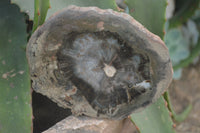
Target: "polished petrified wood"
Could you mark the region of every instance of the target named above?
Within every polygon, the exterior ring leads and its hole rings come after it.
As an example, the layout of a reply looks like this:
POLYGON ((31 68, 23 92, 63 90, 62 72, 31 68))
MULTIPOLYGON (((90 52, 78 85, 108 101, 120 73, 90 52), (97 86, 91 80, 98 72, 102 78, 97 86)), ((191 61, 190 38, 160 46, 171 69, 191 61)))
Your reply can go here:
POLYGON ((35 91, 47 96, 60 106, 66 108, 70 108, 75 115, 80 115, 82 114, 93 117, 116 119, 121 119, 126 117, 131 113, 138 110, 155 101, 161 95, 171 82, 172 76, 172 67, 169 56, 168 50, 162 40, 157 36, 151 33, 130 16, 124 13, 120 13, 110 10, 104 10, 94 7, 82 7, 70 6, 54 15, 35 31, 30 40, 27 47, 27 56, 30 67, 31 78, 32 82, 32 87, 35 91))

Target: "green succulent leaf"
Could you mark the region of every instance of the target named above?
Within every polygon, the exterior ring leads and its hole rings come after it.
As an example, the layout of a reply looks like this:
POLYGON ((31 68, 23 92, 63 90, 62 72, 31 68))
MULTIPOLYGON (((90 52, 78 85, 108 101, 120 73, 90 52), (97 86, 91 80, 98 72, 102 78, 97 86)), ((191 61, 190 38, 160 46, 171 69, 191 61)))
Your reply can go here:
POLYGON ((149 106, 144 110, 138 113, 133 113, 131 116, 131 118, 139 129, 141 133, 175 133, 174 129, 173 128, 173 123, 169 114, 169 112, 165 104, 165 101, 163 97, 160 97, 155 103, 149 106))
POLYGON ((132 16, 138 21, 142 24, 149 30, 155 34, 156 34, 162 38, 163 38, 164 32, 165 16, 165 12, 167 4, 166 0, 159 0, 159 3, 158 0, 125 0, 125 2, 129 8, 129 12, 131 16, 132 16))
POLYGON ((35 7, 34 5, 35 9, 34 16, 33 31, 35 31, 38 26, 43 24, 45 20, 47 13, 47 12, 50 7, 50 5, 49 0, 35 0, 35 7))
POLYGON ((94 0, 84 0, 86 1, 80 0, 49 0, 35 0, 35 5, 34 22, 33 31, 35 31, 38 26, 44 23, 46 17, 47 20, 51 15, 65 7, 72 5, 83 6, 87 7, 88 6, 95 6, 104 9, 108 9, 110 8, 116 10, 118 9, 116 4, 115 1, 111 0, 100 0, 102 1, 94 0), (49 9, 49 11, 47 10, 49 9), (47 14, 47 18, 46 16, 47 14), (47 12, 48 11, 48 14, 47 12))
POLYGON ((176 113, 173 109, 170 99, 169 94, 167 91, 165 94, 164 92, 164 97, 165 99, 168 103, 168 108, 172 114, 172 118, 177 122, 179 123, 185 120, 191 111, 192 109, 192 103, 191 103, 186 107, 184 111, 179 114, 176 114, 176 113))
MULTIPOLYGON (((165 16, 165 12, 167 3, 166 0, 162 0, 158 2, 157 0, 147 0, 149 1, 143 0, 125 0, 125 2, 129 8, 129 13, 138 21, 142 24, 149 30, 155 34, 159 35, 162 39, 164 35, 165 16)), ((173 123, 171 117, 170 117, 168 108, 165 106, 165 102, 163 97, 160 97, 155 103, 149 106, 142 111, 143 112, 133 113, 131 116, 132 121, 134 122, 139 129, 141 133, 175 133, 174 129, 173 128, 173 123)))
POLYGON ((171 59, 173 65, 175 65, 179 64, 180 61, 188 57, 190 53, 189 48, 189 40, 185 40, 187 39, 183 36, 181 28, 179 27, 180 28, 170 29, 170 30, 166 32, 165 38, 164 38, 166 46, 168 47, 171 59))
POLYGON ((191 62, 192 63, 195 58, 200 55, 200 44, 199 33, 197 29, 197 27, 193 21, 189 20, 186 24, 188 25, 180 26, 177 28, 171 28, 167 30, 164 40, 165 40, 165 44, 166 44, 169 50, 171 59, 173 65, 174 71, 174 79, 179 79, 181 76, 181 68, 188 66, 191 62), (190 48, 192 47, 192 49, 190 52, 190 48))
POLYGON ((174 70, 177 70, 181 68, 186 67, 191 63, 192 63, 195 58, 200 55, 200 37, 199 39, 196 46, 192 49, 191 54, 186 58, 182 60, 181 60, 179 64, 175 65, 174 64, 174 68, 173 66, 174 70))
POLYGON ((90 6, 95 6, 104 9, 109 9, 118 10, 118 8, 116 2, 113 0, 11 0, 11 2, 16 4, 20 7, 21 11, 26 13, 29 15, 29 19, 34 21, 33 31, 40 25, 44 23, 45 19, 48 18, 57 11, 61 10, 61 9, 66 7, 70 5, 85 6, 85 7, 90 6), (49 12, 48 10, 49 8, 49 12), (46 16, 47 14, 47 18, 46 16))
POLYGON ((20 11, 23 12, 27 13, 29 15, 29 19, 32 20, 33 20, 34 16, 34 0, 11 0, 11 3, 13 3, 19 6, 20 7, 20 11))
POLYGON ((28 14, 30 20, 34 20, 33 31, 35 31, 38 26, 44 23, 47 13, 47 12, 50 7, 49 0, 11 0, 12 3, 17 4, 20 8, 21 12, 24 12, 28 14))
POLYGON ((30 133, 32 129, 32 113, 31 102, 30 81, 28 71, 28 67, 25 52, 23 48, 27 42, 26 25, 25 23, 24 14, 22 14, 17 6, 9 3, 8 0, 0 0, 0 30, 1 28, 0 37, 0 93, 0 133, 30 133))
POLYGON ((104 9, 110 9, 117 10, 118 8, 116 3, 115 0, 50 0, 50 3, 51 7, 48 12, 47 17, 48 18, 57 11, 61 10, 61 9, 71 5, 74 5, 83 7, 94 6, 104 9))

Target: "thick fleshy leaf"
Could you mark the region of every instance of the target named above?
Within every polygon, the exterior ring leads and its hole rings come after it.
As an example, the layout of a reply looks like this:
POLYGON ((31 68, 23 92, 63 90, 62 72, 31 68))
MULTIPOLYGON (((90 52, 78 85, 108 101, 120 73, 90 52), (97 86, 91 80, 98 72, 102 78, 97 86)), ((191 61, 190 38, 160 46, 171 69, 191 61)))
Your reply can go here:
POLYGON ((26 26, 24 16, 24 14, 22 14, 17 6, 9 3, 8 0, 1 0, 0 3, 0 39, 0 97, 0 133, 30 133, 32 124, 31 122, 32 116, 31 102, 30 81, 28 73, 28 69, 24 46, 26 45, 27 41, 26 26))
POLYGON ((94 6, 104 9, 111 9, 116 10, 118 9, 115 0, 50 0, 50 3, 51 7, 48 12, 47 17, 47 18, 49 17, 57 11, 61 10, 61 9, 71 5, 81 6, 80 7, 94 6))
POLYGON ((179 64, 180 61, 188 57, 190 53, 189 48, 189 40, 187 40, 185 36, 183 36, 182 32, 180 27, 178 28, 168 30, 165 36, 165 43, 169 50, 170 55, 171 59, 173 65, 175 65, 179 64))
MULTIPOLYGON (((195 58, 199 55, 200 51, 199 40, 198 41, 199 36, 199 32, 196 24, 192 20, 188 20, 186 24, 178 27, 176 28, 170 28, 168 27, 170 26, 166 25, 166 32, 164 40, 165 40, 165 44, 166 44, 169 50, 172 63, 174 67, 174 79, 180 79, 181 77, 182 68, 187 66, 191 63, 192 63, 195 58)), ((168 20, 167 23, 168 25, 169 24, 168 20)))
MULTIPOLYGON (((165 14, 166 4, 166 0, 162 0, 158 2, 157 0, 147 0, 149 1, 143 0, 125 0, 126 3, 129 8, 129 13, 137 20, 141 23, 148 29, 152 32, 158 35, 159 35, 162 39, 164 34, 165 14)), ((132 113, 131 118, 139 129, 141 133, 174 133, 173 126, 172 128, 173 123, 169 114, 169 111, 165 105, 165 102, 162 96, 159 100, 158 100, 153 104, 149 106, 141 112, 137 113, 132 113)))
POLYGON ((186 67, 191 63, 192 63, 195 58, 200 55, 200 37, 199 39, 196 46, 192 49, 191 53, 188 57, 183 60, 181 60, 179 64, 178 64, 173 67, 175 71, 176 70, 184 67, 186 67))
POLYGON ((35 31, 38 26, 44 23, 46 17, 47 20, 52 14, 53 14, 61 9, 71 5, 84 6, 95 6, 104 9, 111 9, 116 10, 118 9, 116 4, 115 1, 111 0, 100 0, 102 1, 94 0, 84 0, 86 1, 80 0, 46 0, 35 0, 35 5, 34 22, 33 31, 35 31), (49 9, 49 11, 47 10, 49 9), (47 18, 46 16, 47 14, 47 18), (47 12, 48 11, 48 14, 47 12))
POLYGON ((33 31, 40 25, 43 24, 43 23, 45 20, 47 12, 50 7, 49 2, 49 0, 11 0, 11 2, 19 6, 20 7, 20 11, 23 12, 27 13, 29 16, 29 18, 30 20, 34 20, 33 31))
POLYGON ((11 0, 11 3, 13 3, 19 6, 20 7, 20 11, 23 12, 27 13, 29 15, 29 19, 32 20, 33 20, 34 16, 34 0, 11 0))
POLYGON ((129 13, 138 21, 142 24, 149 30, 155 34, 159 35, 162 38, 164 34, 164 30, 165 16, 165 12, 167 3, 166 0, 130 0, 125 0, 126 3, 129 8, 129 13))
POLYGON ((48 18, 57 11, 61 10, 61 9, 66 7, 70 5, 85 6, 95 6, 104 9, 111 9, 116 10, 118 9, 117 5, 114 0, 15 0, 11 0, 11 2, 17 4, 20 8, 21 11, 27 13, 29 16, 30 20, 34 20, 34 30, 40 25, 44 22, 45 18, 47 18, 48 18), (47 11, 49 7, 51 7, 48 12, 48 14, 47 11), (49 1, 50 1, 50 5, 49 6, 49 1), (47 13, 47 17, 46 17, 46 13, 47 13))
POLYGON ((169 114, 169 112, 165 104, 164 98, 162 97, 161 97, 152 105, 148 107, 144 110, 141 112, 132 114, 131 117, 134 122, 139 129, 141 133, 175 133, 174 129, 173 128, 173 124, 171 118, 169 114))
POLYGON ((35 0, 35 4, 34 9, 35 7, 34 18, 33 31, 35 31, 38 26, 43 24, 45 20, 47 13, 47 12, 50 7, 50 5, 49 0, 35 0))
POLYGON ((164 94, 164 97, 168 104, 168 108, 172 114, 172 118, 177 122, 179 123, 186 119, 190 112, 191 112, 192 108, 192 103, 191 103, 186 107, 184 111, 178 114, 177 115, 175 111, 174 111, 170 100, 169 93, 168 92, 164 94))

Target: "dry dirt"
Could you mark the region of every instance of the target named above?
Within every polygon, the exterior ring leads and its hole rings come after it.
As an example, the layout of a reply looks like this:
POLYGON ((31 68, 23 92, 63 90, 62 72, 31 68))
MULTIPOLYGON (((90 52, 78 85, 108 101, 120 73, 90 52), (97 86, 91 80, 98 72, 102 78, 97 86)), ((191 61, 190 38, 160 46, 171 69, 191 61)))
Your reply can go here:
POLYGON ((192 103, 193 107, 192 110, 186 120, 177 125, 176 128, 177 133, 200 133, 200 60, 196 65, 190 66, 184 69, 180 80, 174 80, 169 88, 170 95, 174 110, 178 113, 179 113, 190 103, 192 103))

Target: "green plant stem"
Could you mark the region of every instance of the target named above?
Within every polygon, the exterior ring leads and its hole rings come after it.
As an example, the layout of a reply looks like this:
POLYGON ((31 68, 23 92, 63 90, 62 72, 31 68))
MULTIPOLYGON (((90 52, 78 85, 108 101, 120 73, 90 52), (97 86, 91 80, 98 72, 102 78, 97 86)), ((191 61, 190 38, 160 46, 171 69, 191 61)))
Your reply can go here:
POLYGON ((177 122, 179 123, 185 120, 189 114, 192 108, 192 104, 190 103, 184 111, 180 114, 176 114, 175 111, 174 111, 170 100, 168 91, 163 94, 165 95, 163 95, 168 104, 169 105, 167 105, 169 110, 172 114, 172 118, 177 122))
POLYGON ((200 55, 200 37, 196 45, 192 50, 190 56, 189 54, 189 58, 188 56, 187 58, 183 60, 178 64, 173 67, 174 70, 178 70, 180 68, 187 67, 196 57, 200 55))
POLYGON ((32 33, 33 32, 37 29, 38 25, 39 26, 43 24, 45 20, 47 13, 47 12, 50 7, 50 5, 49 0, 35 0, 34 11, 34 20, 32 33))
POLYGON ((44 23, 47 15, 48 10, 50 7, 50 1, 48 0, 40 0, 40 1, 39 5, 40 3, 39 7, 40 13, 39 20, 38 24, 41 25, 44 23))
POLYGON ((37 29, 38 25, 38 21, 39 15, 38 16, 39 10, 39 0, 35 0, 34 3, 34 16, 33 27, 32 32, 33 32, 37 29))

